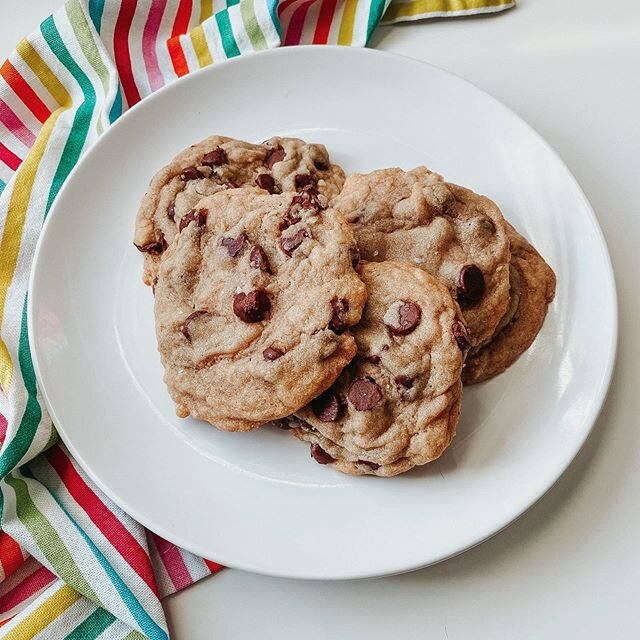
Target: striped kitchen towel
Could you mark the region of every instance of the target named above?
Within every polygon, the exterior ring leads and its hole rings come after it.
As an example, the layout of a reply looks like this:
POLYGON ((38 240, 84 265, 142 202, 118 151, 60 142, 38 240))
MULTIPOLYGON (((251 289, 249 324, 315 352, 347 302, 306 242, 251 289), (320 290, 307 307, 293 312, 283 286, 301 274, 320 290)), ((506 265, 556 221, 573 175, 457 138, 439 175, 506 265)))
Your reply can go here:
POLYGON ((511 7, 515 2, 504 0, 70 0, 21 43, 0 68, 0 386, 0 621, 2 637, 13 639, 38 638, 167 638, 168 632, 160 599, 221 568, 217 563, 199 558, 146 530, 109 500, 88 478, 60 442, 39 396, 30 355, 26 323, 26 296, 29 271, 39 231, 59 189, 80 157, 121 113, 146 96, 192 70, 250 51, 303 43, 365 46, 377 24, 424 18, 498 11, 511 7))

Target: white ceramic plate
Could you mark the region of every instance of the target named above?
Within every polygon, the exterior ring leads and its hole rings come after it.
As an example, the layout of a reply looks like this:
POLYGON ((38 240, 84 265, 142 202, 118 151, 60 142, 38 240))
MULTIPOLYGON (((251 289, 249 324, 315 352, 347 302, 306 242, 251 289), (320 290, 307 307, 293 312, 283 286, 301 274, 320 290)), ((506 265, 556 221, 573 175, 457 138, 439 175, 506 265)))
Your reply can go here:
POLYGON ((605 397, 614 361, 617 330, 615 287, 606 246, 590 206, 563 162, 528 125, 490 96, 450 74, 418 62, 368 50, 323 47, 283 49, 245 57, 201 71, 155 94, 123 116, 80 161, 55 202, 40 242, 32 276, 29 314, 31 342, 42 394, 62 436, 78 462, 115 502, 152 530, 190 550, 227 565, 273 575, 312 578, 351 578, 395 573, 437 562, 483 541, 521 514, 555 482, 585 441, 605 397), (258 142, 274 134, 295 135, 328 145, 333 159, 352 172, 397 165, 407 169, 423 164, 496 200, 510 220, 531 239, 557 272, 559 290, 535 345, 507 372, 495 380, 466 390, 457 438, 441 460, 394 479, 344 476, 311 460, 307 446, 274 428, 243 434, 222 433, 204 423, 178 419, 164 385, 154 335, 151 291, 140 282, 142 257, 131 244, 137 206, 152 174, 182 148, 214 132, 258 142))

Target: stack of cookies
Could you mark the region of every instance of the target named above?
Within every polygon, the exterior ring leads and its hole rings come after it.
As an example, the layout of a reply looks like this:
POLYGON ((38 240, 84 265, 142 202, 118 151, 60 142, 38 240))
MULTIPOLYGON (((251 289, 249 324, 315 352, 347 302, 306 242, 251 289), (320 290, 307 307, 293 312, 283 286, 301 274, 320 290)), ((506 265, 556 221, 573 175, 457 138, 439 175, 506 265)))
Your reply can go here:
POLYGON ((216 135, 186 149, 154 177, 138 211, 134 244, 144 255, 144 281, 154 289, 157 339, 166 383, 180 417, 193 416, 228 431, 248 431, 273 421, 310 445, 312 458, 347 474, 393 476, 438 458, 453 440, 459 418, 463 385, 485 381, 504 371, 530 346, 542 325, 555 291, 555 274, 534 248, 510 225, 492 200, 449 182, 422 166, 408 172, 395 168, 348 176, 331 161, 325 146, 288 138, 273 138, 257 145, 216 135))

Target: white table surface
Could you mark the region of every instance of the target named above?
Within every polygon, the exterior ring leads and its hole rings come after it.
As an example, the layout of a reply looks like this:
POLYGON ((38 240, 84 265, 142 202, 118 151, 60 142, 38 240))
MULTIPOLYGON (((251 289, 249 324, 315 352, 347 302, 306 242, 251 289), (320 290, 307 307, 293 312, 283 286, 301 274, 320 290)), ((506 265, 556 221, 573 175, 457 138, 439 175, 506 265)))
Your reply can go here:
MULTIPOLYGON (((424 60, 461 75, 494 95, 526 119, 555 147, 579 181, 596 211, 614 261, 620 305, 620 341, 618 362, 607 402, 591 437, 568 471, 540 502, 506 530, 471 551, 439 565, 399 577, 342 583, 318 583, 268 578, 230 569, 169 598, 165 603, 173 639, 269 640, 346 638, 371 640, 395 638, 492 639, 594 639, 639 637, 640 533, 640 377, 636 357, 640 353, 638 263, 640 234, 640 5, 636 0, 598 1, 521 0, 518 8, 501 16, 416 23, 379 29, 371 43, 376 47, 424 60)), ((61 0, 32 0, 22 3, 0 0, 0 55, 3 59, 15 42, 58 6, 61 0)))

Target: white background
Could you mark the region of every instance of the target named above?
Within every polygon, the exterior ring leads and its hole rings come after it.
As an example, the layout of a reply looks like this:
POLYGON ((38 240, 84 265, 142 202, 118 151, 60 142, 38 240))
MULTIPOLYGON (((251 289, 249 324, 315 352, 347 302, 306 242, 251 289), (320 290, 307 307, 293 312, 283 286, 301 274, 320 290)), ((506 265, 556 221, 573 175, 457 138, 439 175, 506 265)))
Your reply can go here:
MULTIPOLYGON (((608 401, 589 441, 565 475, 539 503, 506 530, 475 549, 435 567, 394 578, 340 583, 318 583, 266 578, 228 569, 168 599, 165 604, 174 639, 348 639, 428 638, 456 640, 636 638, 640 624, 638 593, 640 581, 640 394, 636 354, 640 353, 639 317, 640 189, 640 6, 635 0, 604 3, 597 0, 521 0, 517 9, 493 17, 424 22, 379 29, 371 45, 434 63, 467 79, 496 96, 536 128, 559 152, 591 200, 607 240, 616 272, 621 320, 619 357, 608 401)), ((4 58, 23 35, 55 9, 62 0, 32 0, 22 3, 0 0, 0 57, 4 58)), ((322 544, 322 540, 309 540, 309 546, 322 544)))

